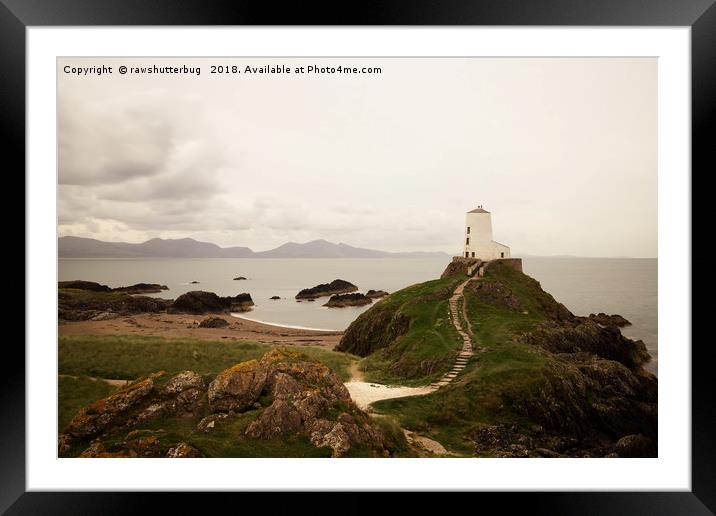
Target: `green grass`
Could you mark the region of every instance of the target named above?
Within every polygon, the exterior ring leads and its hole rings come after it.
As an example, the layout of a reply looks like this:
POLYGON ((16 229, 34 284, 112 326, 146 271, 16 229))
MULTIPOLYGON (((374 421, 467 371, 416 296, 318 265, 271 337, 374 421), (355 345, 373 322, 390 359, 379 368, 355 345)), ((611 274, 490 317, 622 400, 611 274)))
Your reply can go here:
POLYGON ((83 377, 76 378, 72 377, 60 376, 58 383, 58 423, 60 431, 66 427, 77 412, 82 408, 88 405, 92 402, 107 396, 114 390, 114 387, 105 382, 83 377))
POLYGON ((529 421, 512 408, 511 401, 527 393, 544 378, 553 365, 553 360, 547 351, 520 343, 520 335, 530 331, 548 318, 546 313, 553 308, 554 300, 540 289, 538 283, 523 275, 506 267, 495 271, 486 279, 501 282, 512 290, 524 309, 519 311, 481 301, 473 291, 466 289, 464 294, 467 316, 472 326, 474 343, 486 350, 471 357, 465 370, 452 384, 428 395, 384 400, 371 405, 377 412, 394 417, 404 427, 435 439, 453 453, 474 455, 473 446, 467 435, 471 429, 484 424, 503 424, 530 425, 529 421))
MULTIPOLYGON (((163 370, 169 373, 191 370, 203 375, 214 375, 235 364, 246 360, 259 358, 276 346, 249 342, 199 340, 195 339, 127 336, 99 336, 73 335, 59 337, 59 373, 64 375, 85 376, 114 379, 134 379, 152 372, 163 370)), ((345 353, 335 352, 316 347, 302 346, 281 346, 293 351, 300 352, 334 370, 345 381, 350 377, 349 366, 358 357, 345 353)))
POLYGON ((415 285, 394 293, 374 308, 361 315, 355 323, 356 329, 371 325, 371 318, 393 316, 398 313, 411 319, 407 332, 393 339, 384 335, 366 335, 366 339, 385 340, 387 345, 372 353, 361 362, 360 368, 365 374, 366 381, 385 383, 398 383, 404 385, 425 385, 442 376, 450 367, 463 342, 452 324, 448 312, 448 302, 454 288, 464 278, 447 278, 415 285), (371 314, 371 310, 377 311, 371 314))

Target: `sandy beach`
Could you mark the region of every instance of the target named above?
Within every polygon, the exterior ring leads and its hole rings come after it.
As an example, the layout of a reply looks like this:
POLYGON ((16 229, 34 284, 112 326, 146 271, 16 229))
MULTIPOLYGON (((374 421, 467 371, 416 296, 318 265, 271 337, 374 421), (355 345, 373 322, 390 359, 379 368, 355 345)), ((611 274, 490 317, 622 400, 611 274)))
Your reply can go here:
POLYGON ((225 339, 242 340, 273 344, 319 346, 332 350, 342 337, 342 332, 334 331, 319 331, 276 326, 248 320, 224 314, 215 315, 229 321, 229 326, 222 328, 199 328, 198 323, 210 316, 202 315, 155 313, 145 313, 129 316, 123 316, 112 319, 97 321, 61 321, 58 328, 59 335, 133 335, 175 338, 187 338, 211 340, 225 339))

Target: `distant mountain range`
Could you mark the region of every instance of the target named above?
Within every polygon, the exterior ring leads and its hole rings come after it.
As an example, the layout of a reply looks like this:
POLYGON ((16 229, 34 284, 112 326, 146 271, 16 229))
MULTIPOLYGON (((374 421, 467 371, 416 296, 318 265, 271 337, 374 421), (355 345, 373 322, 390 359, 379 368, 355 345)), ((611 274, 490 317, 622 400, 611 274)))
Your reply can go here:
POLYGON ((106 242, 94 239, 68 236, 58 238, 59 257, 70 258, 148 258, 153 257, 176 258, 448 258, 450 254, 439 252, 388 252, 354 247, 343 243, 336 244, 323 240, 315 240, 304 243, 289 242, 268 251, 255 252, 247 247, 220 247, 215 244, 198 241, 190 238, 176 239, 165 239, 155 238, 142 243, 106 242))

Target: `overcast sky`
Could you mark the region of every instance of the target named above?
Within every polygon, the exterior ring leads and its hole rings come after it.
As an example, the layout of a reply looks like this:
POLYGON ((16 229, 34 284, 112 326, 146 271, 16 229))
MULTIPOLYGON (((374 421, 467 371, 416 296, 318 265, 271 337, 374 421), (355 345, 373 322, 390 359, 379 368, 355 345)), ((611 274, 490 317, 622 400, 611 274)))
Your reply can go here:
POLYGON ((492 213, 495 239, 512 247, 513 254, 657 257, 657 64, 655 59, 312 59, 64 59, 59 61, 59 234, 138 243, 153 237, 172 238, 191 237, 225 246, 241 245, 260 252, 288 241, 303 242, 319 238, 387 251, 439 250, 459 254, 462 248, 465 212, 481 204, 492 213), (265 64, 379 66, 383 73, 368 75, 211 75, 210 64, 261 66, 265 64), (121 65, 202 65, 201 75, 119 75, 116 68, 121 65), (91 66, 114 65, 114 74, 81 77, 63 73, 64 66, 91 66))

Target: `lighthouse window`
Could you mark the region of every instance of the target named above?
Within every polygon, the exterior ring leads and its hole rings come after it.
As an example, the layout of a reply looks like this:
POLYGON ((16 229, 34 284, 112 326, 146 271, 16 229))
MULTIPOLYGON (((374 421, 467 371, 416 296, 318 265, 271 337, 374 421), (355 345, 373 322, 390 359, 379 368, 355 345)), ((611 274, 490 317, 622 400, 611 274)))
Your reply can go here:
POLYGON ((467 237, 466 240, 466 245, 469 245, 470 241, 469 237, 467 237))
POLYGON ((467 229, 467 233, 469 236, 470 232, 470 228, 468 225, 467 229))

